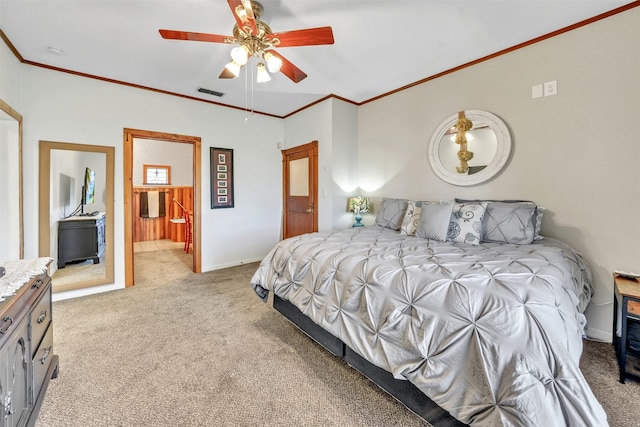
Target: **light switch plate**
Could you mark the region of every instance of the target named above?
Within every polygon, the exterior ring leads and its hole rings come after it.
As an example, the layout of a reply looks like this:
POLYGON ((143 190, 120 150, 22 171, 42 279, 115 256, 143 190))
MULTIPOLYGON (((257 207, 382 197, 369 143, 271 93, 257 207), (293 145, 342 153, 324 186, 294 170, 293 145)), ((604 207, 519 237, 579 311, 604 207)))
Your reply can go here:
POLYGON ((552 80, 554 81, 549 81, 544 83, 544 96, 552 96, 557 94, 557 80, 552 80))
POLYGON ((532 89, 531 93, 532 99, 534 99, 539 98, 543 96, 543 85, 541 84, 537 84, 539 85, 533 85, 531 89, 532 89))

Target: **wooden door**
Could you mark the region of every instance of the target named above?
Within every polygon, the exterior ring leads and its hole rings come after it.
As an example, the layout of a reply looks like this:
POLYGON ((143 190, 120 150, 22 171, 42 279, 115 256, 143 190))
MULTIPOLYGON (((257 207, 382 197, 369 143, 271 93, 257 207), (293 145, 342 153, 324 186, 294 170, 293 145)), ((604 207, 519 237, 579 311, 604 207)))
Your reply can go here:
POLYGON ((317 201, 318 197, 317 176, 318 142, 314 142, 282 151, 283 157, 283 213, 283 238, 291 237, 306 233, 318 231, 317 201))

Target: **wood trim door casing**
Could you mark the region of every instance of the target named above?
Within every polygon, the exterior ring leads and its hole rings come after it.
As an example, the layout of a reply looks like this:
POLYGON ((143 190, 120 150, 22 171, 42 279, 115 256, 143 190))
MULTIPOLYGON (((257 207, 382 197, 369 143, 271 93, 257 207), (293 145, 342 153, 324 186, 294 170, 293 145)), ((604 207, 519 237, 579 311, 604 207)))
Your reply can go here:
POLYGON ((133 182, 133 146, 134 138, 193 144, 193 213, 195 233, 193 237, 193 272, 200 273, 201 269, 201 186, 201 138, 199 137, 174 134, 152 131, 125 128, 123 137, 124 165, 124 209, 125 265, 125 287, 130 287, 134 285, 134 268, 133 245, 132 214, 133 182))
POLYGON ((312 228, 309 232, 318 232, 318 140, 309 143, 288 149, 282 150, 283 174, 283 236, 285 238, 289 237, 290 230, 288 229, 289 223, 287 202, 289 189, 289 179, 288 156, 298 153, 306 152, 310 152, 309 161, 309 188, 310 199, 313 206, 312 219, 313 224, 312 228))

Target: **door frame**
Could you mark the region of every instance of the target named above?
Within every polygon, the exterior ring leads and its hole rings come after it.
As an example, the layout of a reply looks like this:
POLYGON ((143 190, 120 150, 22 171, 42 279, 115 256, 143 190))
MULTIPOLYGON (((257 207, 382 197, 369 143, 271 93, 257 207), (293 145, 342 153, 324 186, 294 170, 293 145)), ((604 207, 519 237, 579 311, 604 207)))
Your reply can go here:
POLYGON ((194 228, 193 243, 193 272, 201 273, 201 151, 201 138, 199 137, 144 130, 125 128, 123 137, 124 165, 124 213, 125 287, 130 287, 134 285, 134 264, 133 249, 132 216, 134 216, 132 199, 133 195, 133 150, 134 138, 166 141, 171 142, 193 144, 193 223, 194 228))
POLYGON ((288 213, 287 198, 289 187, 289 169, 287 159, 289 155, 305 151, 310 152, 309 160, 309 194, 311 194, 314 202, 313 211, 313 232, 318 231, 318 145, 318 141, 315 140, 309 143, 287 149, 282 150, 283 178, 283 226, 282 224, 283 237, 288 236, 288 213))

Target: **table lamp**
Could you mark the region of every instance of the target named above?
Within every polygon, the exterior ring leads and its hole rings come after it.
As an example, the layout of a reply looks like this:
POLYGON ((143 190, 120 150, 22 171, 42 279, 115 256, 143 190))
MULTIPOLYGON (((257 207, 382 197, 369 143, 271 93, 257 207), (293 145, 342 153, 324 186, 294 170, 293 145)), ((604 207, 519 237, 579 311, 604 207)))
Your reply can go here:
POLYGON ((351 227, 361 227, 365 226, 361 223, 362 218, 361 213, 366 213, 370 212, 370 202, 368 198, 360 196, 355 196, 348 198, 347 212, 355 213, 355 218, 356 222, 351 227))

